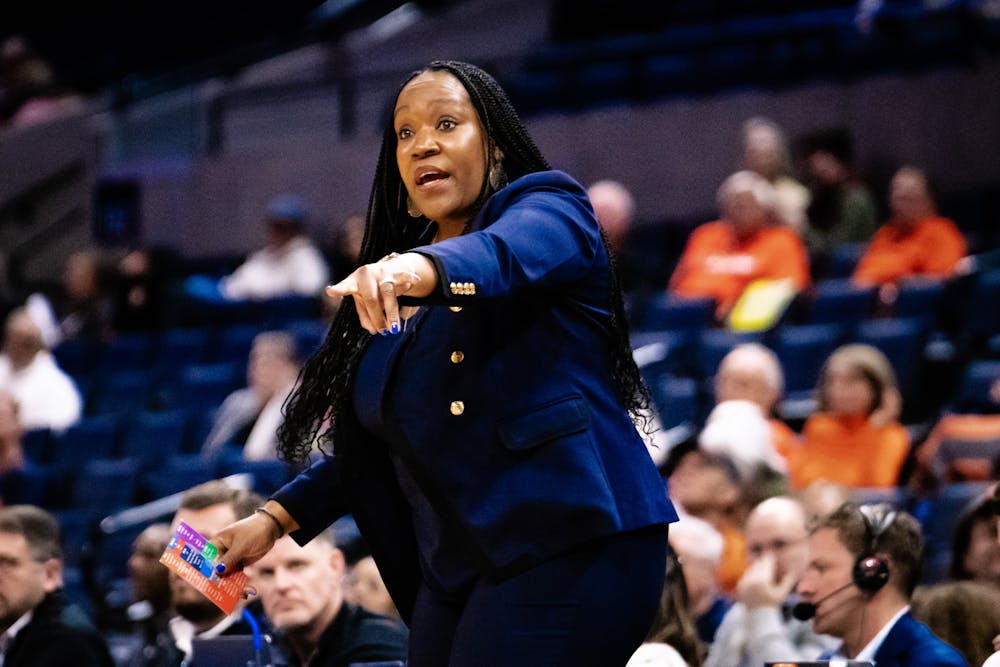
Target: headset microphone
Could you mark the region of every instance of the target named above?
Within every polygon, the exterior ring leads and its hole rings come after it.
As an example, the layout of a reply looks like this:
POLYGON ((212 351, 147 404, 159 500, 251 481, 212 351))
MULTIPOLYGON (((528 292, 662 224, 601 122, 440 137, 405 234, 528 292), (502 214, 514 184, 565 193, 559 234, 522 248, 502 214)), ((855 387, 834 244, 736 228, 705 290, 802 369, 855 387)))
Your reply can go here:
POLYGON ((853 581, 836 589, 830 593, 813 602, 800 602, 794 605, 791 612, 793 617, 800 621, 807 621, 813 618, 817 610, 818 606, 831 597, 854 585, 853 581))

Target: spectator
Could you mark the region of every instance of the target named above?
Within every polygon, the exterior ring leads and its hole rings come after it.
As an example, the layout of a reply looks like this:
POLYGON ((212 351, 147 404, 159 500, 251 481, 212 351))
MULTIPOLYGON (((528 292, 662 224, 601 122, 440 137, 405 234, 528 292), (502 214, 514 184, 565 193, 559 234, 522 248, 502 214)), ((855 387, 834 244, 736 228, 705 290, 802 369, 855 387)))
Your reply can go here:
POLYGON ((356 213, 347 217, 337 231, 335 237, 331 254, 332 280, 339 281, 346 277, 358 267, 358 260, 364 236, 366 222, 364 214, 356 213))
POLYGON ((16 472, 24 468, 26 462, 22 444, 23 428, 20 421, 18 404, 15 398, 9 392, 0 390, 0 479, 11 473, 16 472))
POLYGON ((267 207, 265 247, 252 254, 232 275, 222 279, 218 287, 223 297, 230 300, 265 299, 290 295, 317 296, 329 280, 329 271, 323 256, 306 234, 306 213, 302 200, 296 195, 286 194, 273 198, 267 207))
MULTIPOLYGON (((171 600, 175 615, 169 619, 166 629, 159 632, 153 640, 140 648, 130 664, 146 667, 178 667, 191 656, 194 638, 207 638, 236 635, 248 635, 252 633, 250 626, 241 616, 245 605, 239 603, 232 614, 227 615, 199 591, 172 572, 169 576, 171 600)), ((179 507, 173 518, 171 531, 182 521, 209 540, 226 525, 252 514, 264 500, 253 492, 231 487, 220 479, 189 488, 182 496, 179 507)))
MULTIPOLYGON (((932 492, 944 484, 969 481, 987 481, 993 478, 994 462, 1000 458, 1000 414, 945 414, 935 425, 917 452, 915 469, 911 481, 913 488, 921 492, 932 492)), ((976 397, 976 402, 991 403, 995 411, 1000 409, 1000 377, 992 383, 988 396, 976 397)))
POLYGON ((807 208, 810 202, 810 194, 807 188, 797 181, 792 175, 792 166, 788 142, 784 132, 775 122, 763 117, 752 117, 744 123, 742 135, 743 147, 743 167, 765 178, 775 190, 775 208, 778 219, 784 224, 792 228, 801 235, 808 229, 807 208))
MULTIPOLYGON (((1000 541, 1000 482, 993 486, 990 498, 993 511, 996 523, 998 541, 1000 541)), ((983 665, 983 667, 1000 667, 1000 633, 993 638, 993 647, 996 652, 989 657, 983 665)))
POLYGON ((784 391, 784 378, 780 362, 774 352, 759 343, 748 343, 735 346, 721 361, 715 377, 715 395, 717 403, 733 400, 747 400, 758 406, 763 416, 769 420, 771 445, 787 462, 798 448, 797 436, 792 429, 775 415, 775 408, 784 391))
POLYGON ((113 321, 113 303, 108 293, 111 270, 96 253, 89 251, 80 251, 69 255, 64 266, 61 293, 54 300, 40 293, 31 294, 26 305, 41 328, 47 345, 52 348, 62 341, 76 339, 105 340, 111 337, 113 321))
POLYGON ((853 150, 848 132, 840 129, 820 130, 803 140, 803 166, 811 192, 811 200, 808 210, 809 226, 802 234, 812 255, 822 262, 836 248, 845 244, 868 242, 876 232, 878 215, 874 199, 868 188, 856 175, 853 168, 853 150))
POLYGON ((622 183, 611 180, 601 180, 594 183, 588 188, 587 192, 596 217, 603 231, 614 256, 623 288, 627 292, 632 291, 639 287, 639 269, 630 261, 629 248, 629 237, 635 217, 635 202, 633 196, 622 183))
POLYGON ((63 590, 63 566, 58 521, 46 511, 30 505, 14 505, 0 509, 0 663, 6 667, 112 667, 114 663, 103 640, 92 628, 82 626, 65 601, 63 590))
POLYGON ((909 613, 910 598, 920 577, 923 543, 918 522, 907 513, 894 511, 886 505, 861 507, 847 503, 817 524, 809 538, 809 563, 797 587, 810 612, 799 616, 812 615, 814 631, 836 637, 843 642, 833 657, 874 663, 882 667, 961 667, 967 664, 959 653, 936 636, 909 613))
POLYGON ((973 582, 1000 586, 1000 545, 998 541, 997 524, 992 501, 987 495, 976 500, 967 511, 963 512, 957 519, 953 530, 951 550, 952 555, 949 574, 952 580, 973 582))
POLYGON ((680 563, 674 553, 668 554, 664 586, 660 602, 660 609, 643 645, 632 656, 626 667, 641 667, 645 665, 654 665, 658 667, 696 667, 702 664, 705 647, 698 635, 690 610, 688 593, 680 563))
POLYGON ((400 615, 386 587, 373 557, 369 555, 364 555, 348 568, 346 579, 345 599, 352 604, 360 606, 373 613, 400 621, 400 615))
POLYGON ((76 94, 57 83, 51 67, 48 62, 35 52, 22 36, 10 36, 0 46, 0 115, 0 126, 22 127, 45 122, 67 115, 82 112, 83 100, 76 94))
POLYGON ((901 402, 893 370, 885 356, 877 349, 869 345, 851 344, 839 348, 828 358, 822 370, 817 390, 818 411, 807 419, 803 429, 802 445, 793 462, 790 475, 792 487, 802 489, 818 479, 853 487, 892 487, 897 483, 902 466, 909 452, 909 434, 898 421, 901 402))
MULTIPOLYGON (((739 508, 752 507, 765 498, 787 492, 787 470, 785 461, 772 445, 771 426, 761 413, 757 404, 747 400, 730 400, 719 403, 714 407, 698 437, 699 448, 707 454, 720 460, 724 466, 733 468, 740 495, 739 508)), ((744 511, 737 514, 737 522, 742 525, 744 511)))
POLYGON ((854 272, 853 281, 860 285, 892 286, 881 293, 883 302, 890 303, 894 301, 895 285, 905 278, 945 279, 952 275, 958 263, 966 254, 966 241, 953 221, 939 216, 926 174, 917 168, 906 166, 896 172, 890 186, 890 201, 891 217, 876 233, 854 272))
POLYGON ((288 648, 289 664, 293 667, 308 665, 312 667, 344 667, 357 662, 385 660, 404 660, 407 655, 407 632, 399 623, 344 601, 342 585, 345 572, 345 556, 335 545, 332 529, 328 529, 304 546, 299 546, 287 535, 279 539, 271 550, 247 570, 251 584, 257 591, 264 609, 279 634, 279 642, 288 648))
POLYGON ((788 279, 797 292, 809 285, 808 259, 800 238, 794 230, 775 224, 775 189, 762 177, 746 170, 729 176, 720 187, 718 198, 722 216, 720 220, 701 225, 693 231, 670 282, 669 290, 682 297, 713 297, 717 303, 716 316, 721 319, 727 314, 750 283, 759 279, 777 280, 788 279))
POLYGON ((164 623, 170 611, 170 592, 169 572, 159 561, 171 538, 170 525, 165 523, 154 523, 143 530, 132 543, 127 565, 129 582, 134 603, 129 608, 129 617, 133 620, 154 621, 162 618, 164 623))
POLYGON ((247 369, 247 387, 235 391, 226 398, 218 410, 202 450, 203 455, 210 458, 218 457, 226 447, 240 449, 243 460, 274 460, 276 456, 276 432, 283 419, 281 408, 297 377, 299 369, 294 338, 286 332, 265 332, 256 336, 250 351, 247 369))
POLYGON ((994 586, 985 586, 979 583, 965 581, 961 582, 948 582, 932 586, 916 588, 912 601, 912 611, 914 618, 926 624, 933 633, 960 651, 970 666, 982 665, 992 653, 992 639, 1000 634, 1000 590, 994 586))
POLYGON ((685 515, 672 526, 668 536, 669 543, 680 564, 689 600, 689 611, 694 619, 699 638, 707 644, 712 642, 723 617, 731 604, 718 588, 718 571, 721 561, 723 549, 722 535, 708 522, 693 516, 685 515))
POLYGON ((794 601, 792 592, 807 563, 807 518, 804 507, 798 501, 788 497, 772 497, 758 504, 749 515, 745 527, 749 565, 737 588, 736 601, 724 617, 709 652, 705 667, 756 667, 765 663, 813 660, 836 644, 828 639, 814 634, 811 623, 798 620, 787 615, 794 601))
POLYGON ((82 412, 82 400, 72 380, 59 368, 44 342, 41 328, 35 322, 24 307, 9 314, 6 324, 3 351, 0 355, 0 389, 8 391, 14 396, 20 407, 21 422, 25 429, 51 428, 57 430, 65 429, 79 420, 82 412))

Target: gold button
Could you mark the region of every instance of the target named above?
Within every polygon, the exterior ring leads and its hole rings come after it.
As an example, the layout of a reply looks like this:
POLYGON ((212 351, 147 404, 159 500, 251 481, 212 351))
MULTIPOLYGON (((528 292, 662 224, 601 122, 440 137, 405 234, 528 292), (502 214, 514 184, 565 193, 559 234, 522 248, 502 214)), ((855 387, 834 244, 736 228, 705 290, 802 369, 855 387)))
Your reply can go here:
POLYGON ((458 283, 454 282, 450 282, 450 289, 453 294, 454 294, 458 293, 459 289, 458 288, 458 283))
POLYGON ((457 364, 461 363, 464 359, 464 352, 457 350, 451 353, 450 357, 452 364, 457 364))
POLYGON ((462 309, 462 307, 457 306, 453 306, 448 308, 453 312, 457 313, 461 311, 462 309))
POLYGON ((461 401, 453 401, 450 406, 450 411, 452 415, 458 416, 463 414, 464 410, 464 403, 461 401))

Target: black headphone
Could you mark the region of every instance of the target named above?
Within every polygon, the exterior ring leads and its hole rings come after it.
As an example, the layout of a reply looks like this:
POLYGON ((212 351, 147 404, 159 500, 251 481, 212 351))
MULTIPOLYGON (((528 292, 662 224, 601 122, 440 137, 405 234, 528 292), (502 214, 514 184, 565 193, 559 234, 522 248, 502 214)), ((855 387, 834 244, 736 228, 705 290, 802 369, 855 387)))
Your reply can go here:
POLYGON ((856 559, 852 572, 852 579, 855 586, 867 594, 872 595, 879 591, 888 581, 890 577, 889 559, 886 555, 878 550, 878 540, 892 524, 897 516, 896 511, 879 506, 867 505, 862 505, 857 508, 863 520, 867 538, 867 549, 856 559))

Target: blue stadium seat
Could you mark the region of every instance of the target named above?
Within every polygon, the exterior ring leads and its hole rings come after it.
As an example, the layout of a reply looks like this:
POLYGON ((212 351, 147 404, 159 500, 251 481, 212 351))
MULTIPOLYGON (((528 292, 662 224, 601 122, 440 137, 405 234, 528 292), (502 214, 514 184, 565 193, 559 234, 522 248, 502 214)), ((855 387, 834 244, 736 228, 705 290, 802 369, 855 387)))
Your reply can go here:
POLYGON ((23 433, 21 440, 22 448, 28 461, 37 464, 46 464, 51 462, 54 434, 50 429, 46 428, 29 429, 23 433))
POLYGON ((226 326, 217 332, 210 359, 214 363, 239 363, 246 364, 255 337, 265 329, 258 324, 238 324, 226 326))
POLYGON ((132 505, 136 494, 138 468, 134 461, 127 459, 97 459, 85 463, 75 476, 71 483, 70 500, 71 506, 85 508, 94 516, 103 516, 132 505))
POLYGON ((936 320, 938 308, 945 285, 939 281, 922 281, 905 281, 901 284, 897 298, 892 307, 894 316, 907 318, 914 317, 921 318, 930 324, 936 320))
POLYGON ((713 322, 715 307, 715 299, 707 298, 683 298, 670 294, 662 294, 648 301, 638 319, 637 330, 673 331, 682 330, 696 330, 710 326, 713 322))
POLYGON ((850 337, 853 342, 867 344, 877 348, 887 357, 895 372, 899 386, 904 398, 912 396, 916 388, 914 384, 922 361, 922 356, 926 335, 926 328, 924 322, 918 318, 868 319, 858 323, 850 337))
POLYGON ((142 410, 148 407, 153 384, 153 375, 149 370, 141 369, 113 371, 95 378, 87 397, 87 412, 94 415, 112 412, 130 412, 142 410))
POLYGON ((180 452, 187 432, 189 413, 185 410, 176 409, 165 411, 145 411, 134 415, 127 423, 120 448, 117 455, 131 459, 140 467, 147 468, 180 452))
POLYGON ((837 246, 830 252, 824 278, 829 279, 848 279, 853 273, 857 265, 867 248, 867 243, 845 243, 837 246))
POLYGON ((224 457, 220 460, 219 475, 226 476, 241 473, 247 473, 253 476, 253 490, 267 498, 294 476, 294 472, 288 464, 280 460, 257 461, 247 461, 234 457, 224 457))
POLYGON ((755 332, 737 333, 722 329, 704 329, 697 335, 694 356, 696 371, 699 376, 706 379, 714 377, 721 361, 732 348, 742 343, 759 342, 763 341, 763 334, 755 332))
POLYGON ((698 390, 698 383, 695 379, 664 376, 650 386, 652 396, 663 428, 668 429, 683 425, 689 425, 693 427, 700 421, 700 414, 698 390))
POLYGON ((89 460, 111 457, 116 450, 121 431, 122 415, 110 413, 101 415, 87 416, 55 437, 53 443, 52 464, 61 470, 75 470, 89 460))
POLYGON ((53 353, 60 368, 73 377, 85 375, 94 370, 97 364, 99 347, 94 342, 84 339, 74 339, 61 342, 53 349, 53 353))
POLYGON ((199 484, 216 478, 216 468, 214 464, 196 454, 183 454, 169 457, 159 466, 144 475, 142 484, 148 500, 153 500, 184 491, 199 484))
POLYGON ((785 378, 785 390, 792 393, 809 391, 815 388, 823 365, 830 354, 835 350, 842 340, 844 332, 843 327, 835 323, 805 325, 785 325, 774 334, 773 349, 780 360, 785 378))
POLYGON ((967 304, 964 321, 964 331, 975 339, 984 338, 1000 333, 1000 307, 996 307, 1000 302, 1000 269, 981 274, 976 277, 967 304))
POLYGON ((173 328, 163 331, 155 350, 153 362, 157 368, 174 368, 205 362, 210 339, 210 328, 201 328, 173 328))
POLYGON ((51 507, 56 504, 51 492, 51 485, 58 482, 58 477, 54 469, 43 466, 29 464, 21 469, 10 471, 0 476, 0 497, 6 505, 20 504, 28 504, 43 507, 51 507))
POLYGON ((987 414, 1000 412, 1000 406, 990 398, 990 390, 994 382, 1000 379, 1000 360, 977 360, 969 363, 965 370, 959 387, 952 403, 952 409, 958 412, 977 414, 987 414))
POLYGON ((875 292, 874 288, 860 288, 853 285, 846 279, 823 280, 816 284, 811 306, 808 310, 807 323, 849 323, 858 322, 871 316, 874 296, 875 292))
POLYGON ((189 366, 180 369, 176 376, 166 381, 155 391, 154 406, 166 409, 204 409, 218 406, 233 391, 245 383, 245 366, 237 362, 228 363, 201 364, 189 366))
POLYGON ((110 342, 104 345, 100 352, 99 369, 103 372, 110 372, 124 370, 133 370, 146 368, 150 362, 152 349, 152 337, 148 334, 136 333, 134 334, 119 334, 110 342))
POLYGON ((308 318, 289 322, 284 325, 283 330, 291 334, 295 340, 297 354, 300 358, 305 359, 312 355, 322 344, 325 339, 329 327, 327 322, 318 318, 308 318))

